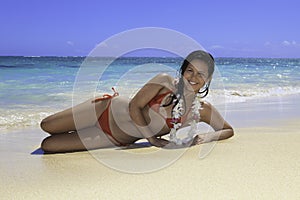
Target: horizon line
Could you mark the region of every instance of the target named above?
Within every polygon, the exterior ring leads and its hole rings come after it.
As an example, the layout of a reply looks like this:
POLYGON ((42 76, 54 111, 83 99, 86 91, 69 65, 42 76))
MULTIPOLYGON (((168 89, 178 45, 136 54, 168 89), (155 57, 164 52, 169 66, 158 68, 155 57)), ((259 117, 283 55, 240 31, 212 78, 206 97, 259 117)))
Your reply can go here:
MULTIPOLYGON (((70 57, 74 57, 83 58, 87 57, 100 58, 117 58, 114 56, 82 56, 70 55, 66 56, 58 55, 42 55, 38 56, 34 55, 30 56, 22 55, 0 55, 0 57, 24 57, 31 58, 50 57, 66 57, 64 58, 70 57)), ((248 56, 250 57, 244 56, 214 56, 214 58, 255 58, 274 59, 300 59, 300 57, 271 57, 267 57, 263 56, 259 57, 248 56)), ((121 57, 117 57, 120 58, 182 58, 179 56, 123 56, 121 57)))

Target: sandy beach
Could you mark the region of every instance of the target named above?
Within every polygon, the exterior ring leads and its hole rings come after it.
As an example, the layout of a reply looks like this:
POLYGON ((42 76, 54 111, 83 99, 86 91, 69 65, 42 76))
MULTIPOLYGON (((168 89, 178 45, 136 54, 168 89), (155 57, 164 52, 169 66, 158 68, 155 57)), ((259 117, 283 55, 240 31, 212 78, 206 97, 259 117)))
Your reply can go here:
MULTIPOLYGON (((0 144, 1 168, 0 172, 1 184, 0 191, 2 199, 300 199, 299 187, 300 183, 300 141, 299 118, 296 114, 297 106, 294 97, 280 100, 289 112, 282 111, 279 116, 272 116, 272 112, 278 113, 278 99, 253 102, 249 104, 238 104, 229 109, 228 118, 235 126, 235 136, 227 140, 217 142, 211 152, 203 158, 199 159, 199 152, 204 146, 195 146, 187 149, 181 157, 168 167, 149 173, 134 174, 119 172, 104 165, 97 160, 88 152, 50 155, 30 154, 38 148, 41 141, 47 134, 37 129, 0 134, 0 144), (266 115, 255 118, 253 114, 259 110, 266 115), (261 118, 269 122, 261 125, 261 118), (243 113, 243 107, 250 112, 243 113), (251 117, 252 121, 246 120, 251 117), (246 121, 250 123, 242 123, 246 121)), ((158 150, 154 147, 148 148, 121 150, 131 152, 145 152, 158 150)), ((117 150, 113 149, 94 150, 100 154, 117 150)))

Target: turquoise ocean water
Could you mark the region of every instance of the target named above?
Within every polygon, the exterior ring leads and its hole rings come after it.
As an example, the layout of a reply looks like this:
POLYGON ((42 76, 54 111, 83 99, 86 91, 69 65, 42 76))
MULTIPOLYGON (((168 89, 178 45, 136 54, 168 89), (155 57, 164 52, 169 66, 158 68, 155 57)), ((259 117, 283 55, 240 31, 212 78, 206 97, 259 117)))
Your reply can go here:
MULTIPOLYGON (((120 58, 108 65, 103 65, 95 64, 92 68, 93 80, 88 77, 84 78, 80 71, 83 67, 84 57, 11 57, 0 57, 0 133, 5 131, 29 127, 38 127, 39 122, 45 117, 53 113, 72 106, 72 98, 75 82, 82 81, 86 87, 98 86, 87 90, 81 89, 82 102, 93 95, 100 95, 104 93, 111 93, 111 87, 116 86, 121 95, 132 96, 143 84, 157 73, 164 72, 176 76, 178 68, 181 66, 182 58, 166 57, 162 58, 156 57, 149 58, 139 57, 128 57, 120 58)), ((217 72, 213 80, 210 97, 222 97, 222 103, 228 103, 243 102, 249 99, 277 96, 284 96, 296 94, 300 94, 300 59, 243 58, 216 58, 217 72)), ((105 64, 105 58, 97 58, 102 60, 105 64)))

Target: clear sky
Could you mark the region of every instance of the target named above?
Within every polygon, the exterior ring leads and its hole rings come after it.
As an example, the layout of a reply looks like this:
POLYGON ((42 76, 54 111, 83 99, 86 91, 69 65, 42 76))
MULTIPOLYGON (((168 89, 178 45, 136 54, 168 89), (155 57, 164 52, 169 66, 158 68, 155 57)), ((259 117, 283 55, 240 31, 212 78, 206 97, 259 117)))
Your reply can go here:
POLYGON ((300 4, 298 0, 253 0, 249 1, 233 0, 147 0, 84 0, 80 1, 72 0, 18 0, 0 0, 0 55, 50 56, 85 56, 99 43, 116 34, 130 29, 142 27, 160 27, 172 29, 190 36, 217 57, 300 57, 300 4))

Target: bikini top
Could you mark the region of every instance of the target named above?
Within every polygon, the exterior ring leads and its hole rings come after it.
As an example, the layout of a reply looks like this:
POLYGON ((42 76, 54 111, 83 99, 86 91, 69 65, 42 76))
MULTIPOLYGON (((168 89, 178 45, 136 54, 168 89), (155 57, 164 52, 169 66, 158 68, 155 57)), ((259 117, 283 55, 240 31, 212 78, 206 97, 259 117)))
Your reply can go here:
MULTIPOLYGON (((161 103, 165 96, 173 92, 169 91, 168 92, 161 94, 160 94, 156 96, 152 99, 151 100, 148 104, 148 106, 156 112, 159 113, 159 108, 161 107, 161 103)), ((92 101, 92 103, 96 103, 97 102, 105 99, 109 99, 119 95, 119 93, 117 93, 113 86, 112 89, 114 91, 114 95, 104 94, 103 97, 96 98, 96 99, 92 101)), ((173 128, 173 119, 171 118, 165 118, 167 126, 170 128, 173 128)), ((178 122, 180 123, 182 120, 180 117, 178 122)))
MULTIPOLYGON (((159 109, 161 106, 162 101, 164 98, 166 96, 171 93, 172 93, 170 90, 169 92, 165 92, 167 93, 160 94, 154 97, 148 104, 149 107, 151 107, 151 109, 158 113, 159 113, 159 109)), ((170 128, 173 128, 173 119, 171 118, 165 118, 167 126, 170 128)), ((181 118, 180 117, 179 122, 181 122, 181 118)))

